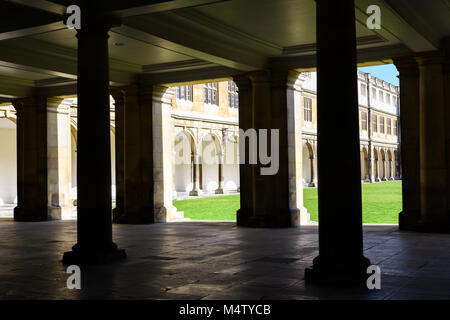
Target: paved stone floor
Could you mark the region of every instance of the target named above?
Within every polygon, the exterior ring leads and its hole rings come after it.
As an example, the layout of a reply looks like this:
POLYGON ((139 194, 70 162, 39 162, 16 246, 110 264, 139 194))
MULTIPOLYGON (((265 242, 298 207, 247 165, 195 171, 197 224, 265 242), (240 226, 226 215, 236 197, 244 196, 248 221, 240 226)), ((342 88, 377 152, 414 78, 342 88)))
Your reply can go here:
POLYGON ((189 222, 149 225, 114 225, 114 240, 128 253, 128 260, 109 265, 82 268, 82 290, 70 290, 66 288, 67 270, 60 262, 63 252, 68 251, 76 240, 76 221, 58 221, 38 223, 17 223, 3 218, 0 222, 0 299, 335 299, 450 299, 450 235, 398 232, 393 226, 365 226, 365 255, 382 268, 381 290, 370 291, 364 289, 352 290, 305 287, 303 279, 304 270, 317 254, 317 226, 285 229, 259 229, 237 228, 234 223, 209 223, 189 222))

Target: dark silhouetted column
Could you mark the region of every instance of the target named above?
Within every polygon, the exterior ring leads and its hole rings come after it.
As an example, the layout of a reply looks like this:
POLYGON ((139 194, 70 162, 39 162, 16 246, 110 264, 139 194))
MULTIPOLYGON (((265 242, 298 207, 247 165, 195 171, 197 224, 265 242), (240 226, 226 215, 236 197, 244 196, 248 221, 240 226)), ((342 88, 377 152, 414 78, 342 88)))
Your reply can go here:
POLYGON ((29 97, 12 102, 17 112, 17 192, 18 202, 17 206, 14 210, 14 219, 17 221, 45 221, 48 217, 47 169, 47 105, 45 97, 29 97))
POLYGON ((99 2, 84 2, 81 9, 82 19, 82 25, 77 34, 78 42, 78 130, 77 169, 78 198, 77 243, 71 251, 64 254, 63 260, 64 264, 81 264, 107 262, 127 257, 124 250, 118 250, 117 246, 112 240, 111 161, 110 138, 109 58, 108 49, 108 33, 110 21, 100 13, 99 2))
MULTIPOLYGON (((246 225, 249 218, 253 213, 254 203, 254 166, 250 164, 248 160, 250 148, 249 148, 248 144, 244 144, 246 161, 240 161, 239 167, 240 183, 239 189, 240 195, 240 208, 237 212, 237 225, 246 225)), ((233 78, 234 81, 239 89, 239 128, 245 131, 251 128, 254 128, 253 119, 252 87, 250 80, 247 75, 241 75, 233 78)), ((246 142, 244 141, 238 140, 240 145, 246 142)), ((245 155, 239 154, 239 159, 245 155)))
POLYGON ((338 283, 343 286, 354 284, 365 284, 367 277, 366 271, 370 262, 363 254, 360 153, 358 117, 358 101, 356 56, 355 9, 353 0, 334 1, 316 0, 317 73, 318 107, 317 106, 318 164, 319 230, 319 256, 314 259, 312 268, 305 271, 305 279, 307 283, 332 284, 338 283), (336 132, 339 132, 345 144, 336 144, 336 132), (336 86, 335 75, 340 74, 340 83, 336 86), (346 204, 345 209, 341 205, 344 200, 346 204), (347 157, 337 157, 343 153, 347 157), (337 95, 341 98, 336 100, 337 95))

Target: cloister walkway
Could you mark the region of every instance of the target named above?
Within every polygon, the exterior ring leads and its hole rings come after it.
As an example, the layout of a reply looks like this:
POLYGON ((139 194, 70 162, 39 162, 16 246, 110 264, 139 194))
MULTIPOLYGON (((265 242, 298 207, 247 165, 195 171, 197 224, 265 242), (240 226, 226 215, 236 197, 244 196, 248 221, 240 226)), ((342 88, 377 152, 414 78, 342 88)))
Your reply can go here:
POLYGON ((0 219, 0 299, 228 299, 450 299, 450 235, 407 232, 398 232, 396 226, 364 226, 364 255, 381 268, 381 290, 351 289, 333 289, 305 287, 303 279, 305 269, 318 254, 318 235, 316 226, 282 229, 257 229, 237 227, 231 222, 187 222, 147 225, 113 225, 114 242, 127 251, 128 258, 118 263, 99 266, 81 267, 82 290, 70 290, 66 288, 67 273, 66 268, 60 261, 62 256, 76 241, 76 221, 56 221, 33 223, 20 223, 7 219, 0 219))

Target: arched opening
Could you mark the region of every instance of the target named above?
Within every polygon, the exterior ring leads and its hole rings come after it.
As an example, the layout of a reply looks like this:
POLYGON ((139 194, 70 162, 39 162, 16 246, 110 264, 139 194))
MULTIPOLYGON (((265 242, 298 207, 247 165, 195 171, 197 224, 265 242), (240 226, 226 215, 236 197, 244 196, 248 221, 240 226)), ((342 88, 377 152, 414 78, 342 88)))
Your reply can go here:
POLYGON ((398 151, 396 150, 394 150, 394 161, 395 173, 394 175, 395 179, 400 179, 400 165, 398 155, 398 151))
POLYGON ((305 142, 304 144, 303 142, 302 157, 303 185, 309 187, 315 187, 314 166, 315 166, 314 159, 314 152, 312 146, 309 142, 305 142))
POLYGON ((204 193, 214 193, 219 187, 219 156, 222 151, 221 145, 218 139, 214 134, 209 133, 202 137, 201 144, 201 153, 200 151, 201 159, 201 173, 200 186, 204 193))
POLYGON ((362 149, 362 157, 361 166, 362 174, 361 179, 364 181, 369 181, 369 165, 368 152, 366 148, 364 146, 362 149))
POLYGON ((374 161, 374 171, 375 181, 380 181, 379 168, 379 161, 378 152, 374 147, 373 151, 374 161))
POLYGON ((224 185, 224 191, 231 192, 235 192, 239 190, 239 145, 238 136, 231 136, 225 139, 224 147, 224 163, 223 167, 224 185))
POLYGON ((381 157, 381 166, 380 170, 381 176, 381 180, 386 180, 386 157, 384 149, 381 149, 380 153, 381 157))
POLYGON ((387 180, 393 180, 393 166, 392 155, 390 150, 388 150, 387 153, 387 166, 386 164, 387 170, 387 177, 386 175, 387 180))
POLYGON ((175 189, 177 197, 187 196, 189 192, 193 190, 193 154, 195 150, 195 143, 192 135, 187 131, 180 131, 175 137, 174 145, 175 167, 174 176, 175 182, 174 180, 175 189))
POLYGON ((12 217, 12 211, 17 201, 17 157, 16 134, 16 126, 14 118, 0 118, 0 197, 0 206, 2 206, 1 215, 5 214, 8 217, 12 217))

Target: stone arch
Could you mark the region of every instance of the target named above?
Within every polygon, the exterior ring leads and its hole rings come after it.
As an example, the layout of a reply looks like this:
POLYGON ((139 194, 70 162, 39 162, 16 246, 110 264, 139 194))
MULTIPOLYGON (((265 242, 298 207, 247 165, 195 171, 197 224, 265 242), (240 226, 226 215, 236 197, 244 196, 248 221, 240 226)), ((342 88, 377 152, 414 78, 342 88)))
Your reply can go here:
POLYGON ((375 181, 380 181, 379 168, 379 154, 377 148, 373 148, 374 167, 374 175, 375 181))
POLYGON ((313 144, 310 140, 304 140, 302 146, 302 155, 303 177, 303 185, 311 187, 315 187, 315 160, 315 154, 313 144))
POLYGON ((369 162, 368 151, 366 147, 364 145, 362 148, 362 179, 366 181, 370 180, 369 179, 369 162))
POLYGON ((195 137, 192 131, 187 129, 183 129, 176 133, 174 137, 174 172, 174 186, 175 192, 180 193, 188 192, 192 189, 193 185, 193 155, 197 149, 195 137))
POLYGON ((222 144, 217 135, 213 131, 209 131, 202 135, 199 141, 199 153, 200 159, 199 164, 200 168, 199 173, 200 171, 199 181, 200 189, 211 192, 217 190, 219 187, 218 181, 219 161, 219 156, 222 152, 222 144))
POLYGON ((233 131, 229 136, 225 138, 222 145, 224 157, 223 175, 224 181, 223 190, 232 191, 238 191, 240 186, 239 181, 240 177, 239 176, 239 136, 233 131))
POLYGON ((0 205, 7 204, 13 204, 17 203, 17 137, 16 128, 17 120, 13 117, 8 116, 0 118, 0 196, 0 205))
POLYGON ((398 154, 398 150, 394 150, 393 154, 394 158, 394 166, 395 170, 394 177, 396 179, 400 179, 400 167, 398 154))
POLYGON ((387 152, 387 179, 392 180, 394 176, 393 173, 393 169, 394 171, 393 165, 391 149, 388 149, 387 152))
POLYGON ((384 148, 381 148, 380 152, 381 160, 381 169, 380 171, 381 175, 381 179, 384 180, 386 179, 386 153, 384 148))

